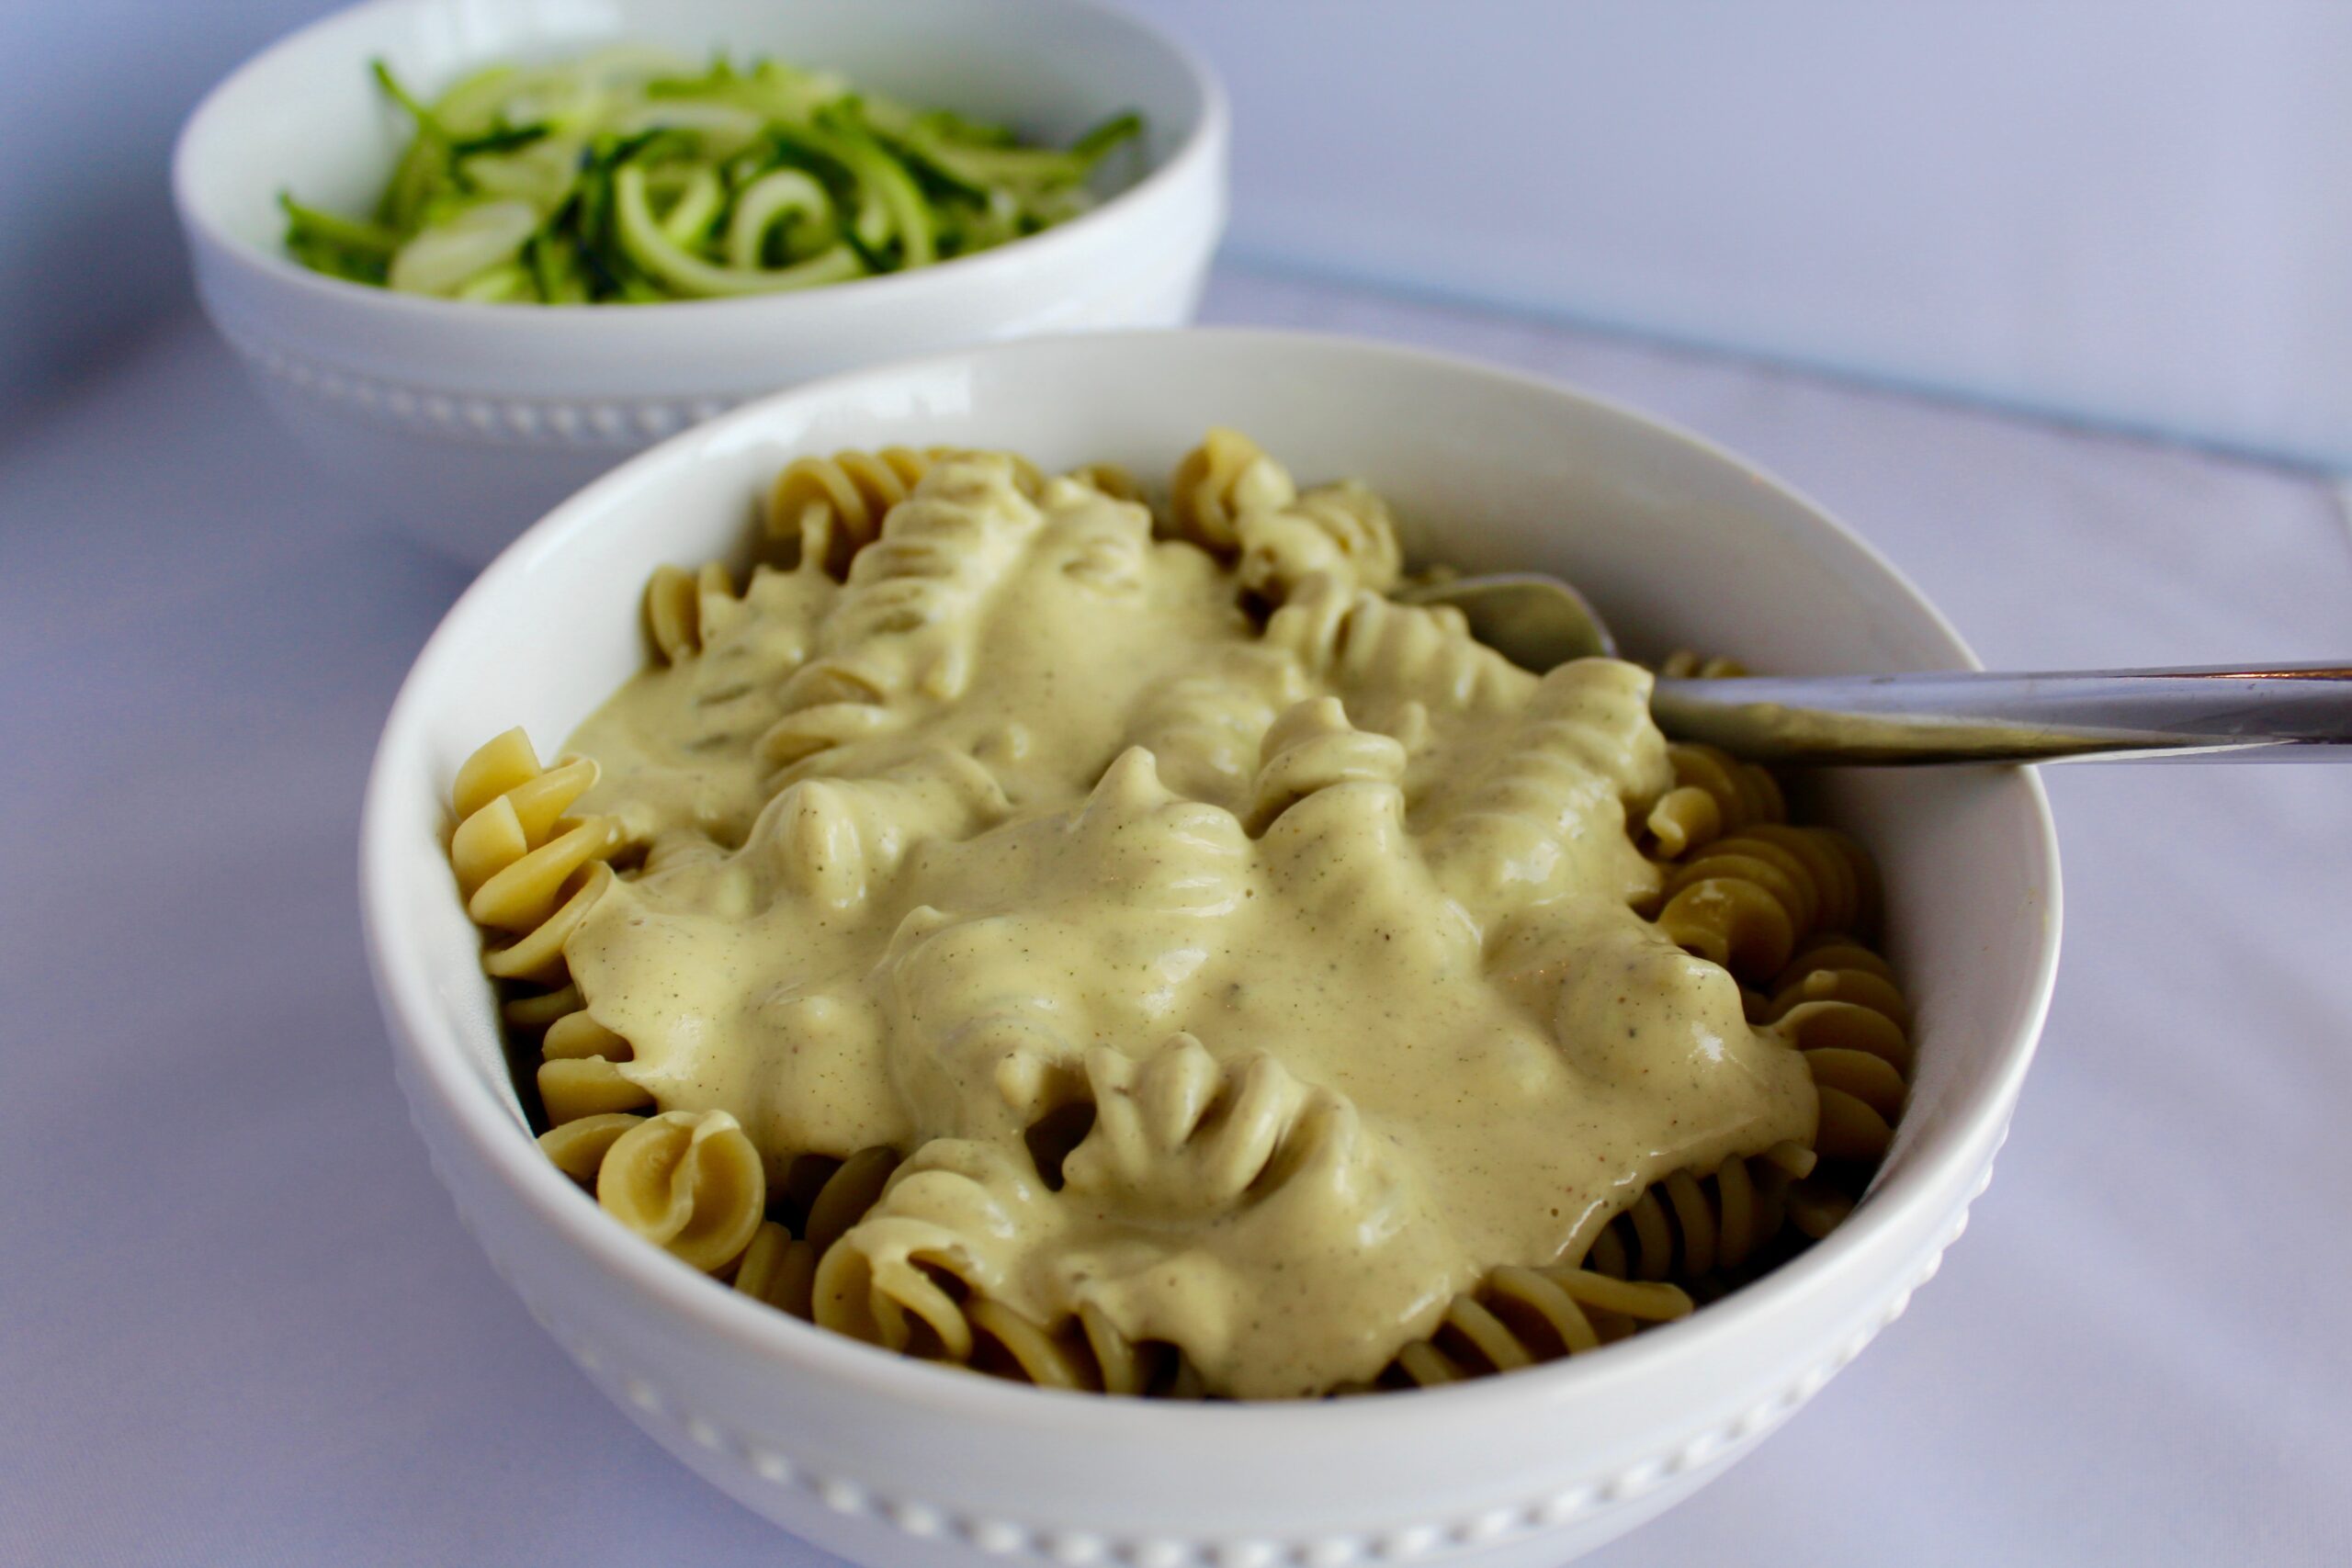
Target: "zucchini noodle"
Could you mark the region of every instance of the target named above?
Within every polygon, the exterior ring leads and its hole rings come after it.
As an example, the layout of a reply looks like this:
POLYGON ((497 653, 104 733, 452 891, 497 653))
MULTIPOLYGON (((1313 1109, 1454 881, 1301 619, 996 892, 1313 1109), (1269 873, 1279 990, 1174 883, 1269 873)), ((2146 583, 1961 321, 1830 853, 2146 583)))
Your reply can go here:
POLYGON ((322 210, 282 193, 288 254, 308 268, 351 282, 462 301, 543 304, 643 303, 787 291, 933 265, 1032 235, 1087 210, 1095 198, 1089 184, 1114 149, 1141 140, 1141 118, 1123 114, 1089 131, 1067 151, 1021 145, 1011 130, 859 92, 837 75, 764 60, 739 68, 721 59, 704 72, 645 46, 619 46, 557 65, 493 65, 423 101, 378 61, 374 78, 414 128, 372 216, 363 220, 322 210))

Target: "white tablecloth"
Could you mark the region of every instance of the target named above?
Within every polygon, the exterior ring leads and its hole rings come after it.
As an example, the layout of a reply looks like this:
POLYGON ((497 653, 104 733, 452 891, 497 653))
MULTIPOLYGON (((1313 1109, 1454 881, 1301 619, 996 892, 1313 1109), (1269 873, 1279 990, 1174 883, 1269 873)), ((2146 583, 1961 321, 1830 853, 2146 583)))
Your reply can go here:
MULTIPOLYGON (((356 927, 353 838, 364 766, 396 682, 465 574, 321 501, 220 346, 189 321, 0 436, 0 1563, 811 1564, 825 1561, 695 1480, 603 1402, 491 1273, 433 1180, 391 1084, 356 927)), ((2053 1017, 1996 1183, 1941 1273, 1901 1322, 1759 1452, 1695 1499, 1593 1559, 1603 1565, 2340 1562, 2352 1556, 2352 973, 2344 957, 2352 886, 2352 773, 2312 766, 2057 769, 2052 775, 2066 863, 2066 954, 2053 1017)), ((2338 493, 2318 479, 1536 327, 1260 276, 1222 276, 1208 315, 1406 338, 1538 369, 1679 420, 1759 459, 1858 525, 1920 581, 1996 665, 2066 667, 2352 655, 2352 542, 2338 493)))

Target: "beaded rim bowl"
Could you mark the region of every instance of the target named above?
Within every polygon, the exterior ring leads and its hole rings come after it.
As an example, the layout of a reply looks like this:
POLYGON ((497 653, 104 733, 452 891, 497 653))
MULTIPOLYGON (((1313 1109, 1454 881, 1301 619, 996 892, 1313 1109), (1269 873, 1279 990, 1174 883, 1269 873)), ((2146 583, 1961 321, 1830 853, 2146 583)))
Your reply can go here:
POLYGON ((284 37, 220 82, 191 114, 174 150, 173 191, 205 310, 319 467, 366 504, 437 547, 481 563, 534 517, 630 453, 775 388, 887 359, 1037 333, 1182 323, 1191 318, 1226 217, 1228 115, 1223 89, 1207 65, 1178 41, 1099 0, 367 0, 284 37), (398 294, 311 273, 282 254, 281 189, 334 210, 361 210, 376 197, 406 130, 368 85, 368 62, 378 56, 425 89, 492 60, 570 53, 618 37, 664 41, 691 57, 717 42, 834 68, 876 88, 1010 121, 1057 143, 1127 107, 1147 118, 1142 170, 1094 209, 1030 238, 933 266, 787 293, 621 307, 482 305, 398 294))
POLYGON ((1876 1185, 1845 1225, 1792 1262, 1683 1320, 1571 1360, 1453 1387, 1322 1404, 1186 1407, 1041 1391, 905 1360, 775 1314, 626 1234, 541 1156, 522 1120, 498 1038, 493 1001, 442 852, 447 783, 471 746, 519 719, 551 744, 643 660, 637 598, 653 565, 729 555, 745 541, 762 481, 797 452, 892 444, 1013 446, 1053 467, 1102 459, 1159 473, 1213 422, 1247 429, 1304 476, 1358 475, 1391 498, 1419 547, 1475 570, 1509 564, 1562 571, 1581 583, 1642 654, 1676 641, 1732 649, 1773 671, 1972 666, 1957 634, 1889 564, 1822 512, 1718 447, 1630 412, 1527 377, 1399 348, 1285 333, 1215 331, 1033 340, 862 372, 773 397, 683 434, 605 479, 527 531, 454 607, 418 660, 387 723, 362 828, 363 917, 401 1079, 435 1165, 484 1248, 544 1323, 624 1410, 698 1472, 794 1532, 861 1562, 968 1564, 994 1555, 1064 1562, 1343 1564, 1360 1560, 1553 1563, 1620 1533, 1720 1472, 1849 1363, 1933 1272, 1989 1176, 2047 1007, 2059 942, 2059 867, 2045 797, 2030 772, 1882 772, 1825 780, 1826 815, 1858 830, 1884 861, 1894 953, 1917 999, 1921 1064, 1911 1103, 1876 1185))

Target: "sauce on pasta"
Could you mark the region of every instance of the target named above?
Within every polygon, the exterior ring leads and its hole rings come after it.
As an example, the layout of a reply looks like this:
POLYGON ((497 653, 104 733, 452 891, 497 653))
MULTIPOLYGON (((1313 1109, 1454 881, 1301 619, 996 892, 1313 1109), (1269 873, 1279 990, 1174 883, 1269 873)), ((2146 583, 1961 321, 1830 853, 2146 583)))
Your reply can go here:
POLYGON ((1781 1028, 1749 1022, 1738 984, 1645 919, 1666 889, 1628 827, 1679 782, 1635 665, 1585 660, 1534 677, 1472 641, 1456 616, 1390 602, 1398 553, 1385 509, 1353 485, 1299 492, 1271 461, 1213 441, 1180 481, 1172 537, 1109 479, 1040 479, 1001 455, 942 457, 837 577, 842 509, 816 508, 795 570, 758 569, 748 585, 656 583, 656 633, 676 657, 633 680, 571 739, 601 773, 574 810, 611 821, 622 864, 563 936, 562 956, 593 1028, 627 1043, 616 1074, 662 1111, 731 1117, 779 1189, 798 1157, 892 1147, 905 1159, 866 1213, 827 1249, 810 1285, 818 1321, 899 1341, 948 1303, 996 1302, 1038 1325, 1107 1325, 1130 1342, 1175 1345, 1208 1390, 1245 1397, 1297 1396, 1370 1380, 1498 1268, 1571 1261, 1654 1181, 1814 1140, 1818 1100, 1804 1058, 1781 1028))

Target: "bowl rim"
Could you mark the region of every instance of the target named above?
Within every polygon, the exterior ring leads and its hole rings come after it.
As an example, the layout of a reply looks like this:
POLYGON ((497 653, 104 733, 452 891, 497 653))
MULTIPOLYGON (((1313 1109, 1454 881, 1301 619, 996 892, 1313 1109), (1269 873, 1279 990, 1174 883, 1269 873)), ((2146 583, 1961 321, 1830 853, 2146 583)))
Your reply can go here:
POLYGON ((2032 768, 2016 770, 2030 811, 2029 850, 2044 867, 2042 934, 2016 1026, 1997 1048, 1996 1066, 1961 1110, 1890 1183, 1883 1176, 1854 1214, 1812 1247, 1695 1314, 1586 1355, 1445 1386, 1386 1392, 1368 1399, 1204 1403, 1126 1399, 1033 1387, 931 1365, 803 1322, 749 1298, 630 1235, 541 1154, 505 1102, 480 1089, 453 1045, 428 1021, 435 968, 390 918, 402 863, 412 853, 408 819, 397 808, 428 724, 427 694, 467 623, 485 615, 545 555, 593 528, 612 501, 692 460, 706 444, 738 445, 788 405, 828 400, 859 385, 936 374, 970 362, 1083 345, 1113 356, 1131 343, 1179 339, 1363 355, 1474 378, 1633 423, 1711 464, 1726 465, 1857 550, 1949 641, 1965 669, 1983 665, 1942 614, 1891 561, 1837 516, 1744 457, 1675 423, 1548 378, 1455 355, 1340 334, 1260 328, 1136 329, 1030 338, 901 359, 813 380, 762 398, 655 445, 592 482, 523 531, 452 604, 417 656, 392 705, 368 773, 358 848, 362 928, 370 969, 410 1093, 430 1090, 481 1158, 526 1207, 612 1278, 714 1338, 783 1371, 825 1377, 865 1396, 1019 1429, 1080 1429, 1104 1439, 1184 1437, 1205 1443, 1231 1440, 1244 1427, 1304 1440, 1340 1430, 1396 1435, 1442 1414, 1456 1420, 1572 1402, 1584 1392, 1645 1378, 1707 1342, 1737 1337, 1756 1321, 1828 1289, 1915 1208, 1996 1148, 2044 1026, 2054 985, 2064 913, 2058 843, 2045 787, 2032 768))
POLYGON ((307 295, 326 308, 379 312, 386 323, 514 321, 523 332, 540 321, 571 338, 588 322, 674 320, 684 309, 714 327, 821 308, 808 301, 840 300, 846 289, 880 309, 925 291, 985 288, 996 277, 1045 265, 1161 201, 1167 193, 1202 177, 1222 156, 1230 136, 1230 107, 1222 82, 1204 55, 1182 40, 1110 0, 1017 0, 1108 19, 1175 62, 1200 101, 1200 113, 1191 131, 1170 154, 1103 201, 1074 218, 1005 244, 918 268, 794 290, 726 298, 666 299, 622 310, 594 303, 484 308, 484 302, 396 292, 317 273, 277 250, 232 234, 198 195, 197 149, 205 132, 268 62, 319 46, 322 37, 369 14, 421 9, 437 0, 361 0, 311 21, 265 45, 209 88, 180 125, 170 157, 173 207, 187 234, 281 288, 307 295))

